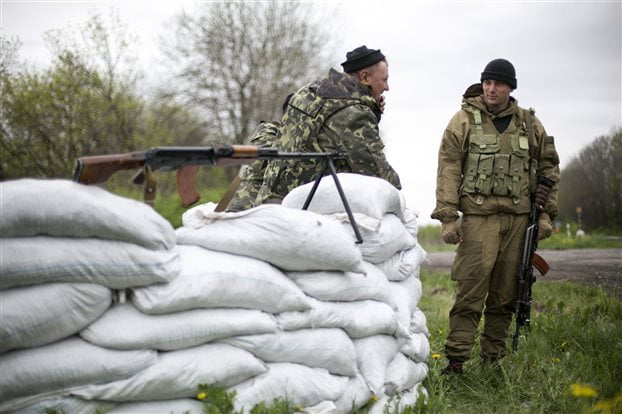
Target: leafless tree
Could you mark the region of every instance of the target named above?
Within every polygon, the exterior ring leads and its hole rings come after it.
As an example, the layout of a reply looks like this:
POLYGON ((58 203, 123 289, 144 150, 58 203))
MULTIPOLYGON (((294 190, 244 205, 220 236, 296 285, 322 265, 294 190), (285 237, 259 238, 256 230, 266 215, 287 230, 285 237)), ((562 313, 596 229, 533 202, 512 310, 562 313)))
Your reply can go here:
POLYGON ((175 75, 178 82, 175 89, 185 102, 199 107, 209 123, 210 135, 209 141, 245 143, 249 134, 260 121, 270 121, 280 116, 282 104, 286 96, 328 69, 332 47, 324 25, 328 19, 321 20, 313 4, 294 2, 218 2, 201 5, 199 9, 191 13, 183 11, 176 19, 173 41, 165 45, 166 54, 176 63, 175 75))

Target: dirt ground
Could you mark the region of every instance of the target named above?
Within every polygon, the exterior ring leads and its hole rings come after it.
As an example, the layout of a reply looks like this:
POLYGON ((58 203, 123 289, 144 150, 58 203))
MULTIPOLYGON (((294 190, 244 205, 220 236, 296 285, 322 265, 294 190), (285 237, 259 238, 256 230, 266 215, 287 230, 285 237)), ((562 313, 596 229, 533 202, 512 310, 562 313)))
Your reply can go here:
MULTIPOLYGON (((622 249, 575 249, 571 250, 538 250, 539 254, 549 263, 551 269, 542 280, 557 280, 599 286, 609 291, 617 297, 622 300, 622 249)), ((453 261, 454 252, 443 252, 441 253, 428 253, 428 263, 424 263, 424 268, 449 270, 453 261)))

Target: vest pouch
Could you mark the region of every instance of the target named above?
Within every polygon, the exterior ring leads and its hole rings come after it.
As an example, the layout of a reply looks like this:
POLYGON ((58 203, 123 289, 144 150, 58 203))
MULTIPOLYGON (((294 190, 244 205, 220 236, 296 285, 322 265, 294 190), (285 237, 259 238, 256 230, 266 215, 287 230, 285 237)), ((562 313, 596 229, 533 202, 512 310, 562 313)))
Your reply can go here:
POLYGON ((476 181, 478 169, 478 165, 480 154, 468 153, 467 156, 467 160, 463 174, 464 176, 461 188, 461 194, 468 193, 474 193, 476 190, 476 181))
POLYGON ((475 185, 476 187, 476 193, 481 194, 487 196, 491 194, 492 186, 492 177, 495 155, 491 154, 481 154, 479 158, 477 176, 475 185))
POLYGON ((508 173, 510 164, 510 156, 506 154, 494 154, 493 179, 493 183, 492 194, 500 196, 508 196, 511 192, 511 185, 509 181, 508 173))
POLYGON ((525 196, 529 194, 529 164, 528 160, 519 156, 512 155, 510 158, 509 177, 511 181, 510 188, 511 190, 510 195, 515 198, 525 196))
POLYGON ((475 153, 486 154, 495 153, 499 151, 500 147, 500 142, 499 137, 495 134, 472 134, 470 137, 470 152, 475 153))
POLYGON ((521 135, 513 134, 510 140, 511 148, 511 154, 517 156, 527 158, 529 155, 529 140, 527 136, 521 135))

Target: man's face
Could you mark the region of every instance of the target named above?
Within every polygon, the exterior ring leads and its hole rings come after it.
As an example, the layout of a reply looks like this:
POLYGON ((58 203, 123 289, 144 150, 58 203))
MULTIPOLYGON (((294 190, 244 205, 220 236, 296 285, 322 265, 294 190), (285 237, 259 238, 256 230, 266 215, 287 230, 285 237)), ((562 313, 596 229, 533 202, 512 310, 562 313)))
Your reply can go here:
POLYGON ((388 79, 388 64, 384 61, 382 61, 364 70, 359 73, 359 79, 361 83, 371 86, 372 90, 372 95, 376 101, 380 104, 381 96, 383 92, 389 90, 388 79))
POLYGON ((484 100, 489 110, 493 112, 499 112, 507 108, 511 91, 512 91, 511 87, 507 84, 496 80, 489 79, 483 81, 484 100))

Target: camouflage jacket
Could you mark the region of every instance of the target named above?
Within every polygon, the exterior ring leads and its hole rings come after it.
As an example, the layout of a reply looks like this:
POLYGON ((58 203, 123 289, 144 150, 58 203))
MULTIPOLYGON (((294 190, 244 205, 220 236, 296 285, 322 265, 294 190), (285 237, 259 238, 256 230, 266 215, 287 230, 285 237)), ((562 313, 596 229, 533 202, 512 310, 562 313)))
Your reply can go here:
MULTIPOLYGON (((462 109, 453 116, 444 133, 439 150, 437 175, 436 206, 431 217, 444 223, 454 221, 458 218, 458 211, 468 214, 484 215, 498 213, 525 214, 530 212, 531 205, 529 190, 533 191, 535 183, 531 182, 520 197, 502 196, 493 194, 485 195, 463 191, 469 174, 467 167, 473 166, 468 162, 472 137, 476 133, 474 113, 479 112, 484 131, 495 136, 501 152, 507 151, 514 155, 517 151, 508 141, 512 134, 516 134, 518 130, 525 130, 521 133, 528 137, 528 155, 525 159, 527 167, 534 170, 530 177, 542 175, 558 183, 560 176, 558 155, 555 148, 553 137, 548 136, 542 124, 532 111, 520 108, 516 100, 511 98, 510 107, 498 114, 493 114, 487 109, 482 96, 463 98, 462 109), (498 132, 491 121, 496 117, 504 117, 509 115, 513 116, 508 129, 502 133, 498 132)), ((552 220, 558 215, 557 199, 559 184, 555 184, 550 194, 544 209, 552 220)), ((496 172, 496 167, 492 167, 488 174, 496 172)), ((479 167, 478 174, 484 173, 479 167)))
MULTIPOLYGON (((397 174, 387 161, 383 152, 384 145, 379 135, 378 123, 381 115, 380 110, 368 87, 361 84, 350 76, 331 69, 328 76, 302 88, 293 95, 282 118, 276 146, 279 150, 291 152, 329 152, 336 151, 343 155, 345 159, 336 161, 335 166, 338 172, 350 172, 383 178, 399 189, 401 185, 397 174)), ((257 198, 257 204, 268 202, 279 202, 290 191, 298 186, 314 180, 323 172, 324 163, 313 160, 274 160, 269 163, 264 176, 264 183, 257 198)))
MULTIPOLYGON (((240 170, 240 183, 234 196, 227 207, 227 211, 238 211, 250 208, 255 205, 255 201, 263 182, 263 178, 268 162, 267 160, 256 160, 247 167, 240 170)), ((250 138, 250 143, 256 146, 273 147, 275 143, 279 124, 276 120, 274 123, 263 122, 258 125, 253 132, 250 138)))

